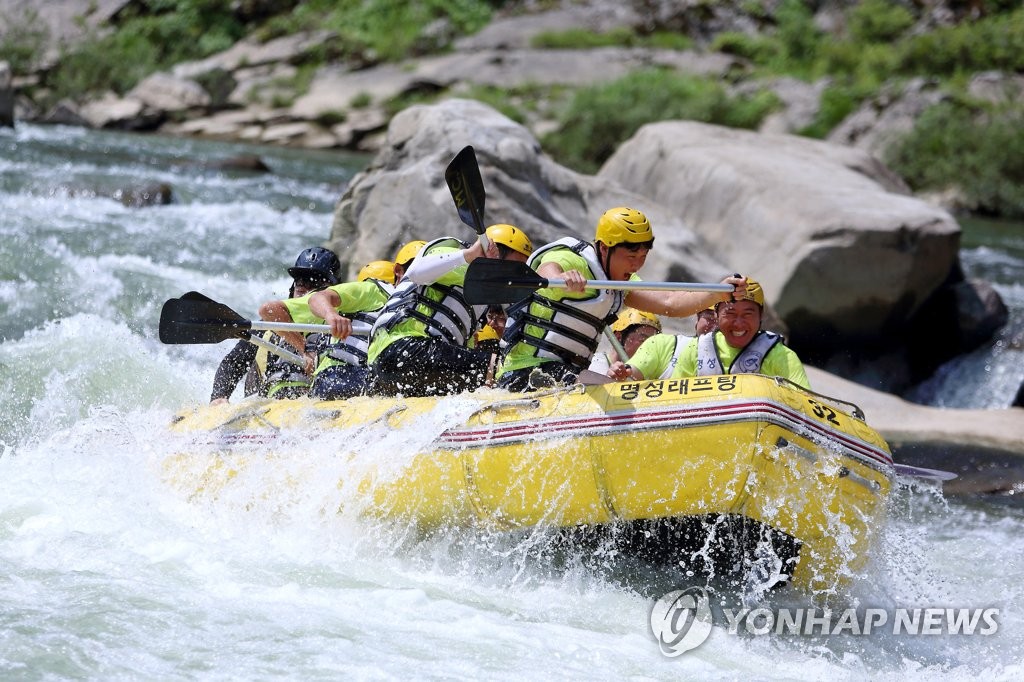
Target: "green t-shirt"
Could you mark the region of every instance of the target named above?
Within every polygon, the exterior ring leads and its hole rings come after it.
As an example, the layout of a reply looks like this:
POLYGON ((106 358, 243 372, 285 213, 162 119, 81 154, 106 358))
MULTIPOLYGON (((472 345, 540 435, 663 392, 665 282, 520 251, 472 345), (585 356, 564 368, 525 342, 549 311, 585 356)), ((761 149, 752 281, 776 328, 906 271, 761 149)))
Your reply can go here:
MULTIPOLYGON (((368 280, 360 282, 347 282, 328 287, 337 293, 341 299, 340 305, 337 309, 340 314, 345 315, 361 312, 372 312, 380 309, 388 299, 388 295, 375 281, 368 280)), ((295 323, 310 324, 320 324, 324 322, 323 318, 318 317, 310 310, 309 299, 316 292, 311 292, 301 297, 284 300, 283 303, 295 323)))
MULTIPOLYGON (((376 358, 383 350, 397 339, 405 337, 429 337, 426 324, 414 318, 407 318, 397 324, 389 330, 380 329, 374 336, 368 349, 368 362, 372 364, 376 358)), ((438 279, 433 283, 448 286, 463 286, 468 265, 461 264, 438 279)), ((461 251, 463 247, 447 246, 439 244, 428 249, 423 255, 435 255, 453 252, 461 251)), ((443 300, 444 295, 441 291, 427 287, 426 296, 430 299, 436 301, 443 300)), ((432 313, 426 306, 420 305, 416 310, 429 317, 432 313)))
MULTIPOLYGON (((382 308, 390 296, 383 288, 371 279, 360 282, 347 282, 328 287, 339 295, 341 301, 336 311, 345 316, 361 312, 372 312, 382 308)), ((283 301, 294 322, 307 324, 319 324, 325 321, 316 315, 309 309, 309 300, 314 291, 301 297, 283 301)), ((338 360, 325 356, 320 361, 314 373, 318 373, 327 367, 343 363, 338 360)))
MULTIPOLYGON (((647 339, 630 359, 628 364, 642 373, 645 379, 659 379, 669 366, 678 344, 685 344, 669 378, 685 378, 697 376, 696 368, 698 348, 698 338, 679 335, 658 334, 647 339)), ((804 368, 796 353, 782 343, 776 343, 764 357, 760 373, 769 376, 781 376, 805 388, 810 388, 804 368)), ((719 359, 725 368, 729 368, 742 350, 729 345, 722 333, 716 331, 713 338, 719 359)))
MULTIPOLYGON (((576 270, 582 273, 587 280, 596 279, 586 259, 566 246, 552 249, 542 255, 534 266, 537 270, 542 264, 552 262, 557 264, 565 271, 576 270)), ((499 376, 505 372, 542 365, 542 363, 556 361, 549 358, 538 357, 536 353, 537 348, 520 341, 508 351, 498 371, 499 376)), ((552 300, 577 299, 588 299, 598 294, 596 289, 588 289, 582 292, 575 292, 562 288, 544 288, 536 291, 539 295, 552 300)), ((531 303, 529 313, 542 319, 549 319, 554 315, 551 309, 531 303)), ((524 332, 528 335, 539 337, 544 334, 544 330, 534 325, 526 325, 524 332)))

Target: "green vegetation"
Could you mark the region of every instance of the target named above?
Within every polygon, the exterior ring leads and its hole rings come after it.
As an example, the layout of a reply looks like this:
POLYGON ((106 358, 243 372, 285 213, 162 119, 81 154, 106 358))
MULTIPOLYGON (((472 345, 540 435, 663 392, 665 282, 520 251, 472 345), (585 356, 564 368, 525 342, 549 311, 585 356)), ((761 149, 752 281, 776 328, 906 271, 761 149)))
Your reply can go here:
POLYGON ((932 106, 921 116, 912 132, 888 150, 885 160, 894 170, 902 175, 915 190, 941 190, 951 187, 959 187, 967 202, 981 212, 1017 218, 1024 217, 1024 108, 1017 106, 1002 112, 981 112, 962 102, 948 102, 932 106))
POLYGON ((36 61, 42 53, 43 47, 49 40, 49 31, 40 18, 37 10, 29 9, 13 18, 5 15, 0 15, 0 26, 4 27, 3 38, 0 42, 0 61, 8 61, 14 73, 27 73, 37 66, 36 61))
POLYGON ((772 93, 761 92, 751 97, 730 97, 723 86, 716 80, 681 75, 677 73, 654 69, 634 73, 612 82, 583 89, 575 94, 562 120, 562 132, 547 137, 542 143, 560 162, 583 172, 594 172, 613 153, 620 143, 630 137, 644 124, 661 120, 686 119, 752 129, 779 103, 772 93))
POLYGON ((109 34, 89 40, 72 52, 64 56, 46 80, 57 98, 66 96, 73 97, 101 92, 109 89, 122 94, 147 75, 182 61, 201 58, 226 49, 244 36, 246 28, 235 19, 229 0, 151 0, 150 7, 130 5, 116 30, 109 34), (153 13, 142 13, 147 8, 153 13))
MULTIPOLYGON (((307 56, 307 63, 319 64, 338 59, 349 59, 359 62, 388 61, 446 48, 445 39, 425 39, 424 27, 441 18, 451 23, 451 34, 474 32, 489 21, 492 9, 486 0, 427 0, 411 3, 400 0, 311 0, 258 26, 242 23, 235 13, 232 0, 151 0, 129 6, 112 33, 90 39, 64 57, 48 78, 47 85, 54 91, 54 98, 84 96, 112 90, 122 95, 147 75, 180 62, 199 59, 223 51, 248 34, 267 39, 306 30, 328 30, 336 33, 339 39, 307 56)), ((6 43, 7 52, 15 56, 31 52, 24 38, 21 43, 6 43)))
POLYGON ((273 18, 258 33, 264 39, 305 31, 326 30, 336 33, 338 37, 335 57, 364 60, 368 62, 393 61, 412 56, 435 52, 447 47, 444 38, 431 38, 424 35, 424 27, 439 19, 450 22, 452 34, 459 35, 474 32, 488 23, 492 14, 492 5, 484 0, 422 0, 418 3, 404 0, 309 0, 299 4, 293 12, 273 18))
POLYGON ((360 92, 352 98, 349 104, 352 109, 361 109, 369 107, 372 104, 373 100, 372 96, 366 92, 360 92))

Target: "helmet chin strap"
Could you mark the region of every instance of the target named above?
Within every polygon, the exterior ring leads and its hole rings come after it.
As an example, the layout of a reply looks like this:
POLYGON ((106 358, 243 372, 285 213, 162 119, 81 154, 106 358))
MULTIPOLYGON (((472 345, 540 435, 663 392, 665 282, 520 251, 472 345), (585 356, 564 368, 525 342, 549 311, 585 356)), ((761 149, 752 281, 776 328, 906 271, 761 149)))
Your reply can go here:
MULTIPOLYGON (((605 273, 609 279, 613 279, 610 270, 610 261, 612 249, 615 248, 607 245, 602 242, 598 242, 599 245, 603 245, 606 250, 605 256, 602 262, 602 266, 605 271, 605 273)), ((600 249, 600 246, 597 247, 600 249)))

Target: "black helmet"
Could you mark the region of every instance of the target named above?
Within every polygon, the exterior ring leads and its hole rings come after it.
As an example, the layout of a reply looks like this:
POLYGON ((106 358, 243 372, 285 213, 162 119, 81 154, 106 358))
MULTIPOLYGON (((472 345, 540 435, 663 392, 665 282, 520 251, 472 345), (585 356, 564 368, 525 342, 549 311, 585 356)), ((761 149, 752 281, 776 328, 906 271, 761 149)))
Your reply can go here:
POLYGON ((306 249, 299 254, 294 266, 288 269, 288 273, 293 279, 322 280, 332 284, 337 284, 339 280, 341 267, 340 260, 334 252, 321 247, 314 247, 306 249))

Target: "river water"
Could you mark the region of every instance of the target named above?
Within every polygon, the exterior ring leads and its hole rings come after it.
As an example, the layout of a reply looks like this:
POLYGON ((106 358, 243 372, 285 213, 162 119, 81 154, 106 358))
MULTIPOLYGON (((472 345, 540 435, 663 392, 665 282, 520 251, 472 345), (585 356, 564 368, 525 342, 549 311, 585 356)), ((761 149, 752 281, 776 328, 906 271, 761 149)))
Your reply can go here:
MULTIPOLYGON (((900 608, 998 609, 996 632, 985 635, 913 635, 880 628, 868 635, 733 634, 719 618, 706 643, 676 659, 662 655, 648 625, 652 604, 663 593, 687 586, 676 576, 614 556, 576 556, 547 550, 543 536, 507 537, 453 532, 430 538, 332 511, 339 505, 328 456, 301 459, 309 485, 269 500, 266 484, 280 474, 267 466, 236 496, 223 501, 189 500, 164 479, 169 423, 176 410, 207 401, 214 369, 228 346, 163 346, 156 337, 162 301, 196 289, 251 315, 261 301, 287 293, 285 267, 301 249, 328 237, 332 205, 365 158, 23 125, 0 133, 0 630, 0 679, 37 680, 81 679, 242 680, 273 679, 903 679, 909 675, 955 679, 1022 679, 1024 510, 1017 497, 947 499, 926 486, 902 487, 892 496, 890 518, 868 567, 841 601, 848 606, 883 609, 892 620, 900 608), (167 206, 128 208, 108 197, 116 188, 159 182, 171 184, 177 201, 167 206), (257 152, 275 171, 270 175, 219 171, 203 162, 257 152)), ((993 280, 1014 311, 1011 327, 990 347, 947 368, 948 376, 923 390, 935 404, 1000 407, 992 396, 1021 378, 1019 335, 1024 304, 1021 231, 983 225, 965 241, 964 261, 972 273, 993 280)), ((399 433, 383 442, 362 444, 372 456, 389 457, 422 434, 399 433)), ((784 592, 767 605, 814 606, 784 592)))

